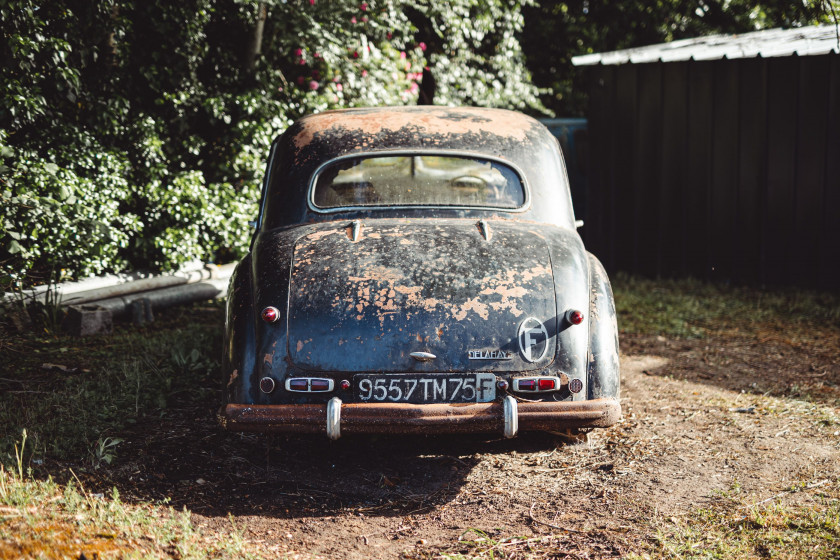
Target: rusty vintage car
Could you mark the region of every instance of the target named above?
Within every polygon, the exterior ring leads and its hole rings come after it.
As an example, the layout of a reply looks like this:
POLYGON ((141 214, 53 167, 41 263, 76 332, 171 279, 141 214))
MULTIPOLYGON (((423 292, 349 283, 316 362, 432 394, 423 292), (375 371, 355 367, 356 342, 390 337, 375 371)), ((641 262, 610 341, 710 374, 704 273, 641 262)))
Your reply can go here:
POLYGON ((587 253, 576 230, 563 159, 557 141, 539 121, 512 111, 474 108, 406 107, 353 109, 321 113, 301 119, 275 140, 271 149, 251 251, 238 265, 229 287, 223 366, 226 399, 219 416, 224 427, 236 431, 324 433, 333 439, 348 433, 495 432, 510 438, 525 430, 565 431, 610 426, 620 418, 618 343, 614 302, 608 278, 598 259, 587 253))

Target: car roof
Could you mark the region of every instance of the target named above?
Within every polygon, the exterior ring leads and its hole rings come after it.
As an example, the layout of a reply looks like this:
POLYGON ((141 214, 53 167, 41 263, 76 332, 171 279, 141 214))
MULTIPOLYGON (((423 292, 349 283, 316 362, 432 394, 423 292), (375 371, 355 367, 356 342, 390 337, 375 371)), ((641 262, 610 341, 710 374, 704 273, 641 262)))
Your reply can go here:
MULTIPOLYGON (((521 113, 502 109, 468 107, 413 106, 408 107, 352 108, 313 114, 300 119, 275 140, 268 172, 261 220, 270 228, 323 219, 306 204, 312 178, 322 165, 337 158, 353 155, 373 154, 391 151, 465 153, 508 161, 521 172, 529 190, 531 208, 519 218, 549 222, 574 228, 565 170, 557 141, 544 125, 535 119, 521 113)), ((472 214, 468 211, 454 214, 461 215, 472 214)))
POLYGON ((489 149, 492 136, 505 137, 524 143, 536 130, 538 135, 542 132, 540 123, 534 119, 521 113, 502 109, 470 107, 446 107, 421 106, 413 107, 353 108, 325 112, 308 116, 298 121, 299 127, 295 132, 294 141, 296 147, 303 149, 322 135, 360 139, 368 139, 370 148, 395 148, 390 132, 409 136, 403 138, 400 144, 414 145, 427 143, 433 139, 440 141, 444 137, 485 137, 485 141, 472 146, 481 151, 489 149), (390 139, 385 146, 377 146, 376 139, 390 139))

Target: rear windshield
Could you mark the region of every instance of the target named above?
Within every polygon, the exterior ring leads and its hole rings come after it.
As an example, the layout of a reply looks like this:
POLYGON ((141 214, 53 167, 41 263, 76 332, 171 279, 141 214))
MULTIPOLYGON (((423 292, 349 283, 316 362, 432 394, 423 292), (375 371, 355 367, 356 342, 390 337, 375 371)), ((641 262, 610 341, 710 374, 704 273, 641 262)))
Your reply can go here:
POLYGON ((522 207, 525 201, 525 192, 520 177, 512 168, 495 161, 463 156, 402 155, 398 156, 375 156, 343 159, 326 166, 316 177, 312 199, 315 206, 323 209, 366 206, 448 206, 514 209, 522 207))

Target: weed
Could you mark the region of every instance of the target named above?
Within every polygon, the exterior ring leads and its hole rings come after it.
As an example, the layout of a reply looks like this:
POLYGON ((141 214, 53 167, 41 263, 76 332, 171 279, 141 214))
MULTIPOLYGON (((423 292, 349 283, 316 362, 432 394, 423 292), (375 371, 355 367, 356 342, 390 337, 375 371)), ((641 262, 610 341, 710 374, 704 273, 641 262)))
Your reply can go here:
POLYGON ((124 439, 112 437, 107 437, 105 438, 99 438, 90 451, 91 459, 91 463, 94 469, 98 469, 103 462, 110 465, 116 456, 116 448, 124 439))

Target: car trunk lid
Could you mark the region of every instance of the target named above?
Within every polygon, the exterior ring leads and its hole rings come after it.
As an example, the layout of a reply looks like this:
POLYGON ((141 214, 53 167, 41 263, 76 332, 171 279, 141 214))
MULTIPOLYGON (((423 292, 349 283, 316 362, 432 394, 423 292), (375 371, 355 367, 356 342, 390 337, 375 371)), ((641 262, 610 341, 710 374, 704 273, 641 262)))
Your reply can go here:
POLYGON ((300 237, 296 242, 290 283, 288 327, 289 355, 293 364, 301 369, 328 372, 406 372, 527 371, 545 367, 554 359, 556 324, 554 282, 546 242, 523 224, 461 220, 372 220, 328 226, 300 237), (411 353, 426 352, 435 358, 417 359, 411 353))

